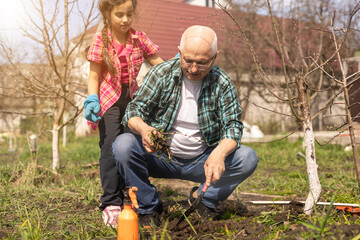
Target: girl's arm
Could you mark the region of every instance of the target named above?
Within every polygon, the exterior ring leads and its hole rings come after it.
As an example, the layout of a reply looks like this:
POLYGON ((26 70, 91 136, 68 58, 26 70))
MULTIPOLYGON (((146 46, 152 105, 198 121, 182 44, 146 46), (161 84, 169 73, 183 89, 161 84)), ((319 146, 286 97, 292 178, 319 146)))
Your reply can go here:
POLYGON ((99 90, 99 79, 101 72, 101 64, 93 61, 90 61, 90 70, 88 82, 88 95, 97 94, 98 96, 99 90))
POLYGON ((90 62, 90 70, 88 82, 88 96, 85 100, 84 103, 85 111, 84 116, 87 120, 95 123, 101 119, 101 117, 97 115, 101 109, 98 93, 99 91, 99 79, 101 68, 101 64, 91 61, 90 62))
POLYGON ((155 65, 163 62, 162 58, 159 57, 157 53, 156 53, 151 56, 145 59, 149 62, 149 64, 153 66, 155 65))

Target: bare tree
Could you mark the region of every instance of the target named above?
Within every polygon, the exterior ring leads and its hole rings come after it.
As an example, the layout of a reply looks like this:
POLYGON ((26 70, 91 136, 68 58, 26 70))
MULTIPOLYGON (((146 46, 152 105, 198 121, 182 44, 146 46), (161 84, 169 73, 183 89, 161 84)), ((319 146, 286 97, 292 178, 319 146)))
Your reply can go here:
POLYGON ((30 115, 51 116, 52 120, 52 152, 53 158, 52 165, 52 169, 56 170, 60 167, 59 144, 59 132, 63 127, 72 122, 80 114, 83 109, 82 104, 76 101, 76 96, 84 94, 86 87, 78 76, 79 68, 75 60, 82 53, 79 51, 82 47, 86 31, 91 25, 97 17, 95 13, 95 0, 87 1, 88 8, 83 10, 79 0, 54 0, 46 3, 42 0, 33 0, 25 2, 23 6, 26 13, 26 19, 27 25, 21 28, 22 33, 38 47, 31 50, 33 55, 34 53, 38 59, 38 63, 24 69, 24 63, 19 63, 13 53, 17 50, 8 46, 5 41, 1 40, 1 46, 8 63, 12 70, 8 74, 8 79, 13 79, 13 91, 8 91, 4 87, 1 92, 3 96, 15 99, 18 101, 26 101, 29 99, 36 99, 37 103, 43 104, 43 107, 37 107, 35 111, 21 109, 16 111, 10 109, 1 111, 13 112, 24 115, 30 115), (71 41, 70 36, 70 27, 78 27, 83 33, 78 36, 75 41, 71 41), (73 17, 77 17, 77 22, 70 22, 73 17), (66 111, 67 118, 63 119, 66 111))
MULTIPOLYGON (((350 75, 349 76, 347 72, 346 61, 343 61, 342 57, 339 50, 345 41, 344 40, 339 42, 338 38, 335 33, 334 21, 335 19, 335 13, 331 23, 331 28, 333 36, 334 45, 336 49, 336 53, 335 58, 337 61, 340 68, 341 74, 339 79, 332 75, 323 68, 323 72, 328 75, 333 77, 334 81, 339 84, 340 84, 343 90, 344 97, 346 106, 346 110, 347 128, 348 129, 351 141, 351 145, 353 150, 354 161, 358 184, 360 187, 360 167, 359 158, 353 125, 354 120, 351 114, 351 108, 353 107, 350 101, 349 93, 349 89, 356 81, 360 81, 360 61, 358 58, 358 68, 356 72, 350 75)), ((347 35, 350 31, 352 20, 356 13, 360 11, 360 2, 356 4, 356 5, 350 13, 349 18, 348 25, 344 28, 340 29, 344 34, 341 39, 346 39, 347 35)), ((360 104, 359 102, 353 104, 360 104)), ((356 115, 355 118, 359 118, 356 115)))
MULTIPOLYGON (((312 213, 314 204, 320 199, 321 187, 318 175, 318 167, 316 162, 315 145, 315 139, 313 129, 313 120, 321 114, 324 110, 334 106, 334 102, 340 93, 344 92, 345 99, 349 99, 346 93, 349 85, 343 77, 337 80, 339 73, 336 68, 341 60, 342 49, 343 45, 338 43, 334 28, 330 30, 329 9, 330 1, 323 1, 317 6, 309 1, 297 1, 296 11, 292 13, 293 19, 276 17, 269 0, 266 0, 267 6, 270 17, 258 31, 263 42, 275 52, 280 59, 283 77, 281 80, 274 79, 263 66, 266 66, 266 59, 260 59, 256 44, 248 35, 240 21, 234 15, 233 11, 228 10, 225 5, 218 4, 234 22, 237 28, 236 35, 242 39, 247 47, 255 64, 258 75, 269 95, 289 105, 292 117, 303 129, 306 163, 310 189, 305 205, 304 211, 307 215, 312 213), (322 105, 317 107, 318 112, 314 112, 311 106, 315 98, 320 92, 332 92, 326 102, 321 102, 322 105), (298 10, 304 7, 314 10, 311 15, 298 10), (265 30, 272 29, 272 35, 265 30), (334 61, 335 56, 339 59, 334 61)), ((342 30, 346 33, 350 31, 353 17, 360 9, 357 3, 348 17, 348 27, 342 30)), ((346 115, 350 133, 351 135, 351 116, 348 110, 346 115)), ((347 37, 345 33, 340 42, 343 43, 347 37)), ((350 107, 348 100, 345 100, 346 108, 350 107)), ((345 76, 343 70, 340 75, 345 76)), ((254 32, 257 27, 255 23, 254 32)), ((270 109, 268 111, 277 112, 270 109)))
MULTIPOLYGON (((234 27, 230 20, 222 26, 226 35, 223 40, 220 51, 222 51, 218 62, 221 67, 232 74, 232 78, 236 86, 242 86, 238 89, 243 111, 242 119, 254 124, 254 120, 250 117, 247 116, 249 105, 250 107, 250 96, 255 94, 261 97, 263 101, 270 102, 272 101, 263 94, 263 89, 261 81, 257 76, 256 66, 252 64, 251 57, 246 46, 241 43, 241 39, 233 37, 234 33, 234 27)), ((257 1, 251 1, 242 5, 230 3, 232 8, 241 9, 241 10, 232 13, 237 22, 243 27, 243 31, 251 42, 256 42, 256 48, 255 50, 258 56, 263 56, 267 55, 268 48, 266 42, 259 37, 260 33, 256 31, 259 21, 257 12, 262 5, 258 6, 257 1)))

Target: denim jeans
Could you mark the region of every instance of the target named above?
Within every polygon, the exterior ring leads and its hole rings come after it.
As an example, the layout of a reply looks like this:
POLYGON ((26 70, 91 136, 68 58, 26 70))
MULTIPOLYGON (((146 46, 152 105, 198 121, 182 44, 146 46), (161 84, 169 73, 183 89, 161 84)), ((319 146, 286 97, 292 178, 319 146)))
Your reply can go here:
MULTIPOLYGON (((149 181, 149 176, 156 178, 181 179, 201 183, 198 192, 199 194, 205 181, 204 163, 214 148, 209 148, 199 156, 193 159, 181 159, 174 157, 169 163, 164 155, 160 157, 157 153, 149 153, 143 148, 141 136, 130 133, 125 133, 117 137, 113 145, 113 151, 115 159, 120 175, 124 178, 126 186, 135 186, 139 189, 136 194, 139 202, 139 214, 148 214, 154 211, 154 210, 160 202, 160 197, 156 190, 155 186, 149 181)), ((257 165, 258 159, 254 150, 246 146, 242 145, 225 159, 225 170, 219 181, 212 183, 203 197, 202 202, 206 207, 215 208, 219 202, 227 199, 237 186, 253 173, 257 165)))

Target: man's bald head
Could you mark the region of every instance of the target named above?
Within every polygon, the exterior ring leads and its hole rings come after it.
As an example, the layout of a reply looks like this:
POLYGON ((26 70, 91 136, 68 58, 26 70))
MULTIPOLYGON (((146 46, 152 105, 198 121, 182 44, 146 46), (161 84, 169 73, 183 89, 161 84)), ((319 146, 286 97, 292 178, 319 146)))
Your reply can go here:
POLYGON ((193 46, 196 45, 204 47, 208 47, 211 52, 210 51, 210 56, 212 57, 216 55, 217 51, 217 36, 214 30, 205 26, 195 25, 186 29, 183 34, 181 39, 180 46, 180 51, 184 52, 184 50, 188 44, 193 46))

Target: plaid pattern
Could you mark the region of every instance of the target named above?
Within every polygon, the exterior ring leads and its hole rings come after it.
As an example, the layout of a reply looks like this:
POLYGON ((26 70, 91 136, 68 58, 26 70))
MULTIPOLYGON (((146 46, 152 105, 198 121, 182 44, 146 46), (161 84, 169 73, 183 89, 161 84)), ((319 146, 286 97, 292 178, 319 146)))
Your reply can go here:
MULTIPOLYGON (((156 53, 159 47, 150 40, 145 33, 131 29, 126 44, 126 57, 128 65, 129 81, 130 96, 133 97, 133 95, 138 89, 138 85, 136 81, 136 78, 138 74, 142 63, 144 59, 156 53)), ((114 103, 116 103, 121 95, 121 64, 119 58, 116 53, 110 30, 108 32, 109 41, 108 48, 110 57, 117 72, 113 77, 105 64, 103 64, 99 83, 99 97, 101 109, 98 115, 101 117, 114 103)), ((87 60, 99 63, 103 63, 103 51, 104 45, 101 31, 98 31, 93 37, 87 56, 87 60)), ((89 123, 94 130, 96 128, 98 123, 89 123)))
MULTIPOLYGON (((240 120, 242 111, 235 89, 231 82, 231 78, 221 69, 214 66, 204 79, 204 81, 198 101, 198 118, 200 131, 209 146, 215 146, 223 139, 231 139, 236 141, 239 146, 242 135, 243 124, 240 120)), ((145 78, 143 83, 139 90, 135 93, 134 98, 129 104, 123 119, 123 124, 126 125, 129 119, 136 116, 141 118, 148 124, 158 129, 162 129, 169 131, 174 121, 179 104, 181 95, 181 86, 182 72, 180 66, 180 60, 177 58, 159 64, 152 68, 145 78)))

